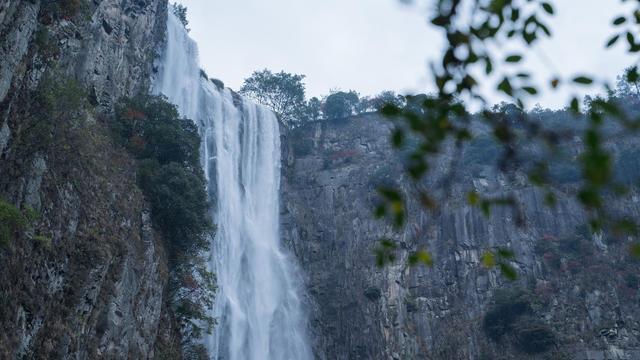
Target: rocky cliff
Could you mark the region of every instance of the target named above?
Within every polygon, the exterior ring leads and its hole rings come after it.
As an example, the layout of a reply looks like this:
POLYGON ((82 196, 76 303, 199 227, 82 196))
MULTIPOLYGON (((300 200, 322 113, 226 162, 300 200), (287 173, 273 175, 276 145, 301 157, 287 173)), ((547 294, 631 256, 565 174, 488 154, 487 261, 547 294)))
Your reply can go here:
MULTIPOLYGON (((640 302, 639 263, 629 257, 628 249, 631 239, 591 233, 584 227, 586 215, 567 193, 570 187, 557 189, 558 202, 554 208, 547 207, 543 193, 527 185, 523 175, 516 174, 515 182, 496 172, 495 167, 483 163, 481 153, 467 154, 476 160, 454 180, 450 198, 434 213, 422 213, 414 202, 410 204, 411 214, 405 227, 399 231, 371 216, 378 197, 375 190, 378 185, 394 183, 407 193, 413 185, 403 175, 401 157, 389 147, 390 123, 372 114, 345 120, 307 124, 284 135, 282 202, 283 233, 285 241, 299 259, 307 277, 316 352, 326 359, 630 359, 640 357, 640 302), (495 208, 489 217, 467 203, 466 194, 471 188, 488 195, 513 194, 524 214, 524 225, 518 226, 511 208, 495 208), (488 270, 480 263, 483 251, 499 247, 511 249, 516 255, 510 263, 519 273, 518 281, 508 281, 495 270, 488 270), (389 236, 400 244, 395 264, 380 268, 376 267, 373 251, 378 239, 389 236), (433 254, 434 265, 410 267, 407 260, 408 252, 426 248, 433 254)), ((634 192, 617 207, 633 214, 639 214, 640 194, 634 192)))
POLYGON ((133 160, 109 141, 104 120, 118 98, 149 88, 153 61, 164 34, 167 4, 164 0, 71 0, 49 1, 0 0, 0 196, 6 209, 14 207, 29 215, 29 224, 19 230, 11 229, 9 240, 0 250, 0 328, 0 358, 148 358, 171 352, 173 342, 171 320, 164 299, 167 272, 162 244, 152 227, 147 205, 136 185, 133 160))

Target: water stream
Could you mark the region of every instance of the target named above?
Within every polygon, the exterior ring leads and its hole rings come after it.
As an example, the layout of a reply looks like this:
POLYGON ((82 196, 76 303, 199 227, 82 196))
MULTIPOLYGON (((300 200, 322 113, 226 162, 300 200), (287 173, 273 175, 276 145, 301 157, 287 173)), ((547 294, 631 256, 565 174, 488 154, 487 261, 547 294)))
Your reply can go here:
POLYGON ((211 255, 211 269, 216 273, 219 287, 213 312, 218 324, 213 334, 204 340, 213 359, 237 360, 244 359, 259 360, 280 359, 303 360, 312 358, 306 332, 306 317, 302 308, 300 276, 292 258, 284 252, 280 244, 279 225, 280 147, 279 124, 272 111, 237 96, 227 89, 220 89, 200 74, 197 46, 176 17, 170 14, 168 19, 166 46, 160 61, 158 75, 153 85, 154 92, 163 94, 178 107, 180 114, 197 122, 202 138, 201 158, 208 184, 208 191, 214 205, 211 213, 217 228, 211 255))

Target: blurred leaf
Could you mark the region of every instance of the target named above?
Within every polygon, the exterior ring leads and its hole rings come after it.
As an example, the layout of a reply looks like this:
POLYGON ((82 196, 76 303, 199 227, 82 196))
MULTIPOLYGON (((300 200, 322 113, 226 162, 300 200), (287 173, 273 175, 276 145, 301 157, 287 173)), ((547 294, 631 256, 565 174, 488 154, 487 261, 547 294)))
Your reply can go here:
POLYGON ((470 205, 474 206, 478 204, 480 200, 480 196, 475 192, 469 192, 467 195, 467 201, 470 205))
POLYGON ((613 25, 618 26, 626 22, 626 18, 624 16, 620 16, 613 20, 613 25))
POLYGON ((424 265, 429 267, 433 266, 433 261, 432 256, 428 251, 424 250, 418 250, 417 252, 413 253, 410 255, 408 260, 410 265, 414 266, 420 263, 424 265))
POLYGON ((584 85, 588 85, 593 83, 593 81, 591 78, 584 76, 577 76, 579 77, 575 77, 573 80, 575 83, 584 85))
POLYGON ((538 91, 537 90, 535 87, 532 87, 526 86, 522 88, 522 89, 531 95, 536 95, 538 91))
POLYGON ((638 72, 638 68, 637 66, 633 66, 626 71, 625 76, 628 82, 631 83, 635 83, 639 81, 640 75, 638 72))
POLYGON ((444 16, 438 16, 434 18, 433 18, 431 22, 435 25, 440 27, 444 26, 448 23, 449 19, 448 17, 444 16))
POLYGON ((395 250, 398 246, 392 240, 388 239, 380 239, 378 246, 374 250, 376 260, 376 264, 378 267, 382 267, 389 263, 394 262, 396 257, 395 250))
POLYGON ((486 251, 482 254, 481 261, 482 265, 487 268, 492 268, 496 265, 496 261, 495 256, 492 252, 488 251, 486 251))
POLYGON ((631 245, 630 250, 631 255, 636 258, 640 259, 640 244, 636 243, 636 244, 631 245))
POLYGON ((580 107, 578 99, 575 97, 571 100, 570 105, 570 109, 575 113, 580 113, 580 107))
POLYGON ((511 250, 503 248, 499 248, 497 251, 497 255, 502 258, 506 259, 510 259, 514 258, 514 254, 511 250))
POLYGON ((483 213, 486 217, 490 216, 490 209, 491 203, 488 201, 482 201, 482 202, 480 205, 481 209, 483 213))
POLYGON ((392 143, 395 148, 398 148, 402 146, 404 139, 404 132, 400 129, 395 129, 392 133, 392 143))
POLYGON ((614 232, 620 234, 637 235, 638 233, 638 228, 637 224, 633 221, 628 219, 618 220, 614 225, 614 232))
POLYGON ((551 193, 553 192, 549 192, 545 194, 545 204, 549 206, 555 206, 557 201, 556 198, 555 194, 551 193))
POLYGON ((501 271, 501 272, 507 279, 512 281, 517 280, 518 276, 517 272, 511 265, 504 263, 498 263, 499 267, 501 271))
POLYGON ((520 55, 511 55, 507 57, 506 57, 505 61, 511 63, 516 63, 521 61, 522 60, 522 56, 520 55))
POLYGON ((551 4, 547 2, 542 3, 542 5, 543 9, 549 14, 552 15, 554 14, 554 10, 551 4))
POLYGON ((611 37, 606 44, 607 49, 608 48, 614 45, 620 37, 620 35, 615 35, 611 37))
POLYGON ((513 89, 509 80, 505 77, 498 85, 497 88, 497 90, 501 91, 510 96, 512 96, 513 92, 513 89))
POLYGON ((598 193, 595 189, 591 188, 585 188, 580 191, 578 195, 578 199, 579 199, 581 203, 587 207, 594 208, 599 208, 602 206, 600 197, 598 193))

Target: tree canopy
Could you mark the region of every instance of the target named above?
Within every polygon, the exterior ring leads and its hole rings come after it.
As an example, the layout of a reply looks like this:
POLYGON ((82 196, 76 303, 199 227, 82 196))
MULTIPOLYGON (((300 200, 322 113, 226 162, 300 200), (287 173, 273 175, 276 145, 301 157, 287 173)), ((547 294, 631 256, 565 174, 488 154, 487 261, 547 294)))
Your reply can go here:
POLYGON ((345 118, 354 114, 359 103, 359 94, 353 90, 347 92, 343 91, 334 92, 326 98, 323 111, 325 115, 328 119, 336 119, 345 118))
POLYGON ((305 86, 303 82, 305 75, 292 74, 282 71, 278 73, 274 73, 267 69, 259 71, 255 71, 249 78, 245 79, 244 83, 240 90, 240 93, 271 109, 278 117, 282 122, 288 125, 292 124, 298 120, 301 111, 304 111, 305 103, 305 86))

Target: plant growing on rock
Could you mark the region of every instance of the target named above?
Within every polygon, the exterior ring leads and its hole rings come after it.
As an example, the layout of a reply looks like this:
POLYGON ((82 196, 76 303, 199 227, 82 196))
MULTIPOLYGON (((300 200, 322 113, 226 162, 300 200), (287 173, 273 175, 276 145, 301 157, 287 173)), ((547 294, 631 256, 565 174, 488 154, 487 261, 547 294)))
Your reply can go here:
MULTIPOLYGON (((406 198, 415 198, 428 211, 437 211, 438 205, 449 193, 451 182, 445 179, 453 177, 458 169, 455 155, 441 178, 430 171, 437 166, 438 156, 450 150, 461 151, 475 138, 478 127, 485 127, 501 151, 495 168, 507 178, 515 181, 517 174, 525 174, 530 185, 545 193, 548 205, 555 206, 554 188, 563 183, 575 183, 571 194, 581 205, 588 217, 588 223, 593 231, 612 231, 632 236, 636 242, 631 247, 631 255, 640 257, 639 224, 629 213, 622 214, 611 209, 611 199, 623 201, 631 186, 615 179, 615 155, 607 145, 607 139, 630 139, 637 136, 640 129, 640 115, 626 104, 638 104, 637 86, 640 76, 637 65, 633 65, 626 70, 618 91, 605 81, 588 74, 575 74, 571 76, 554 75, 550 80, 538 81, 526 67, 526 50, 538 44, 539 40, 553 36, 548 20, 555 15, 554 1, 497 1, 471 0, 467 1, 435 1, 429 22, 443 35, 445 46, 440 58, 431 64, 435 93, 431 96, 408 97, 406 106, 388 104, 381 110, 396 125, 391 140, 394 147, 405 149, 407 138, 419 139, 418 144, 410 147, 406 171, 418 185, 428 180, 445 185, 428 191, 418 186, 411 194, 404 194, 396 188, 383 188, 380 192, 383 205, 377 212, 380 217, 388 217, 398 227, 403 226, 407 210, 406 198), (567 127, 539 121, 539 111, 525 112, 525 104, 535 98, 542 89, 552 91, 562 88, 582 89, 599 84, 609 95, 588 100, 588 108, 582 108, 579 97, 571 97, 566 109, 569 116, 580 120, 580 126, 567 127), (509 98, 508 106, 492 109, 480 84, 492 83, 495 93, 509 98), (577 159, 580 181, 574 181, 575 172, 570 168, 553 166, 559 161, 566 158, 577 159), (531 146, 547 150, 542 157, 521 157, 522 152, 531 146), (582 146, 570 157, 564 152, 575 138, 580 138, 582 146), (493 50, 506 44, 525 50, 504 54, 493 50), (473 116, 468 109, 473 106, 481 109, 473 116)), ((608 48, 624 43, 625 50, 633 56, 640 52, 638 12, 640 8, 637 3, 626 13, 620 14, 612 21, 615 31, 604 46, 608 48)), ((522 224, 521 209, 511 193, 497 195, 475 194, 473 206, 479 206, 487 215, 494 206, 507 206, 511 208, 517 221, 522 224)), ((635 169, 637 165, 630 161, 628 168, 635 169)))
POLYGON ((199 155, 200 140, 196 127, 191 120, 180 117, 176 107, 160 96, 140 95, 133 98, 121 100, 116 109, 116 116, 110 127, 114 140, 128 149, 138 159, 138 181, 145 196, 151 205, 153 222, 162 233, 167 245, 171 274, 169 290, 172 307, 181 327, 183 348, 197 351, 197 339, 201 338, 203 332, 210 332, 215 321, 208 313, 216 290, 215 275, 207 270, 206 259, 203 255, 209 248, 210 239, 214 230, 208 213, 209 207, 199 155))

